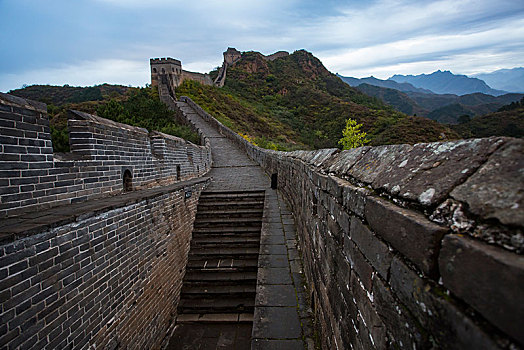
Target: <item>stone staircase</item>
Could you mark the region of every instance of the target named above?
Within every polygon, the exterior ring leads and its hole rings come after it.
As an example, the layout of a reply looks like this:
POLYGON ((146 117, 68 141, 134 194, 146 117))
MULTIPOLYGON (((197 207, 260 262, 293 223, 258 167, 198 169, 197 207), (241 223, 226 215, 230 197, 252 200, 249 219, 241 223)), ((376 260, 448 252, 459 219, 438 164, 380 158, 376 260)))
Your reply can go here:
POLYGON ((186 272, 181 293, 178 311, 177 325, 192 323, 251 323, 253 318, 256 288, 259 245, 264 203, 264 191, 230 191, 228 192, 203 192, 200 197, 193 233, 186 272))

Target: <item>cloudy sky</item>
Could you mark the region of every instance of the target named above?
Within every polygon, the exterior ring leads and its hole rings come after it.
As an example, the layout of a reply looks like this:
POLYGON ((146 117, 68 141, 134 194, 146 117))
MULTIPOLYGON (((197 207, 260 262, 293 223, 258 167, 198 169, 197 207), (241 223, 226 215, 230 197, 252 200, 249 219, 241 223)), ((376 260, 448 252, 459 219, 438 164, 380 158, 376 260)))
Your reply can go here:
POLYGON ((520 0, 337 0, 184 0, 0 0, 0 91, 4 92, 26 84, 91 85, 105 82, 139 86, 149 83, 149 57, 167 57, 181 59, 184 69, 206 72, 221 64, 223 51, 229 46, 245 51, 253 50, 268 54, 281 50, 306 49, 321 59, 328 69, 346 76, 363 77, 372 75, 383 79, 395 74, 411 74, 430 73, 438 69, 464 74, 473 74, 524 65, 524 1, 520 0))

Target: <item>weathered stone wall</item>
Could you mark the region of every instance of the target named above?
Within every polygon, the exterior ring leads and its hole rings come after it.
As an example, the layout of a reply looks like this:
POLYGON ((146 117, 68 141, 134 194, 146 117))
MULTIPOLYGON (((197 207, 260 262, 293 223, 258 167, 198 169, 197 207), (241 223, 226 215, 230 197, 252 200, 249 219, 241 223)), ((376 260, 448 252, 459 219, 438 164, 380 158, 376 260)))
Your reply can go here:
POLYGON ((185 269, 198 198, 208 178, 172 184, 169 190, 159 194, 130 198, 125 195, 115 198, 121 202, 112 209, 82 213, 76 219, 11 242, 0 241, 0 347, 12 349, 63 349, 67 348, 82 349, 92 348, 101 349, 158 349, 173 324, 185 269))
POLYGON ((53 155, 46 105, 0 93, 0 139, 1 143, 0 164, 0 217, 12 216, 31 210, 84 201, 95 197, 123 192, 123 176, 126 170, 131 173, 133 189, 162 185, 203 175, 210 169, 211 163, 210 145, 198 146, 179 138, 164 134, 122 124, 80 112, 72 112, 72 118, 69 122, 71 153, 53 155))
POLYGON ((192 72, 183 70, 182 73, 180 84, 185 80, 193 80, 198 82, 204 85, 213 85, 213 82, 209 74, 205 74, 196 72, 192 72))
POLYGON ((273 61, 279 58, 285 57, 289 56, 289 53, 285 51, 279 51, 270 55, 264 56, 262 57, 266 60, 269 61, 273 61))
POLYGON ((277 174, 279 188, 290 203, 296 217, 305 270, 321 332, 322 347, 326 349, 443 348, 476 349, 513 348, 524 345, 524 339, 520 327, 524 318, 524 259, 522 255, 524 216, 524 141, 510 138, 496 138, 463 140, 452 142, 372 147, 364 147, 341 152, 335 149, 312 151, 280 152, 261 149, 252 145, 211 117, 189 99, 183 98, 204 118, 239 145, 270 174, 277 174))

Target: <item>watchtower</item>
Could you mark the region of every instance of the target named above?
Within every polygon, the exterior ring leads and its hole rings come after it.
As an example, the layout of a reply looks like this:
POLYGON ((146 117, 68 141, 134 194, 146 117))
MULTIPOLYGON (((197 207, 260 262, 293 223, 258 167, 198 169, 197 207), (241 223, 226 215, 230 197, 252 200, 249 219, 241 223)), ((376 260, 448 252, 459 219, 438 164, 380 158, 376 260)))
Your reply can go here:
POLYGON ((224 62, 225 62, 229 65, 231 65, 239 59, 241 58, 241 52, 237 50, 234 48, 228 47, 227 51, 226 51, 223 53, 224 57, 224 62))
POLYGON ((168 81, 172 87, 177 87, 181 83, 182 69, 181 65, 181 61, 169 57, 167 58, 154 58, 150 59, 151 75, 151 82, 152 86, 158 86, 159 80, 164 79, 168 81))

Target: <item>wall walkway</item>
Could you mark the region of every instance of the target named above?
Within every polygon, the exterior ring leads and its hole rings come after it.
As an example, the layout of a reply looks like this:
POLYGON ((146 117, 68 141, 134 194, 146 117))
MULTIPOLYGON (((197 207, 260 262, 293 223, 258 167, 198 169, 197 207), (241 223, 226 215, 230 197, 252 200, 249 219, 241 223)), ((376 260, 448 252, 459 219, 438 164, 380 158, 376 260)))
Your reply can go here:
POLYGON ((280 152, 261 149, 252 145, 210 116, 188 98, 182 98, 200 117, 243 150, 269 174, 275 174, 283 197, 290 205, 297 224, 298 242, 303 254, 304 268, 316 316, 320 324, 322 347, 328 349, 440 348, 445 349, 507 349, 524 345, 524 339, 520 327, 524 318, 524 260, 523 256, 524 200, 524 140, 508 138, 471 139, 452 142, 356 148, 346 151, 331 149, 312 151, 280 152))
MULTIPOLYGON (((270 187, 270 180, 259 165, 249 158, 245 152, 201 116, 193 105, 180 101, 175 104, 185 120, 198 129, 208 138, 212 153, 213 163, 209 176, 213 179, 206 191, 227 191, 266 190, 258 267, 257 288, 252 333, 247 335, 252 337, 252 349, 298 349, 313 348, 311 315, 308 311, 307 296, 297 244, 294 221, 288 208, 280 195, 270 187)), ((238 349, 243 348, 238 344, 238 349)))

